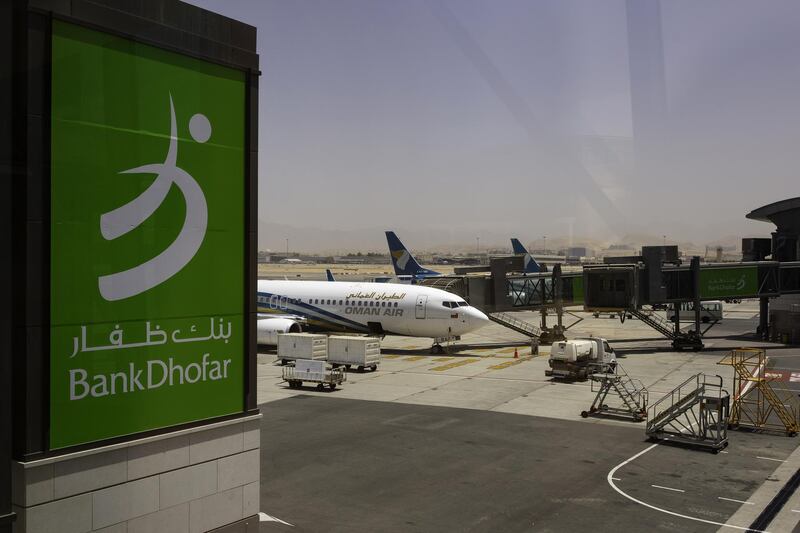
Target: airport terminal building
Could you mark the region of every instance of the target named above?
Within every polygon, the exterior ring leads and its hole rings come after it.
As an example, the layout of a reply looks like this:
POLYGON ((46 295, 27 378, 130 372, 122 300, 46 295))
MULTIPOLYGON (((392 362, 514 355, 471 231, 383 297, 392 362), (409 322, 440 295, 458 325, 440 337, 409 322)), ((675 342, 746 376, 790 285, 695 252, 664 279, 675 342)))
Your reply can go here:
MULTIPOLYGON (((800 196, 772 203, 752 211, 745 216, 749 219, 771 223, 776 227, 769 239, 743 239, 743 260, 763 260, 762 254, 770 253, 772 261, 787 262, 800 262, 800 196)), ((772 340, 800 344, 800 295, 785 295, 772 299, 769 303, 769 333, 767 337, 772 340)))

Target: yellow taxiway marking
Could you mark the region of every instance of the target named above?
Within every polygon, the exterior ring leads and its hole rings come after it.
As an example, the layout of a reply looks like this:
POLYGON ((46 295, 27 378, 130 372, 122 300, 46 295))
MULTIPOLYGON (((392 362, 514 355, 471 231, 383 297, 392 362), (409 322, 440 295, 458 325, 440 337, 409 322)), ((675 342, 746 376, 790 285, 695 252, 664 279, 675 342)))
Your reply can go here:
POLYGON ((401 357, 401 355, 383 355, 382 358, 385 359, 396 359, 401 357))
POLYGON ((440 366, 432 368, 433 371, 443 371, 458 367, 479 361, 481 359, 462 359, 457 361, 456 361, 440 366))
POLYGON ((523 356, 517 359, 514 359, 495 365, 489 367, 490 370, 498 370, 510 367, 521 363, 528 360, 532 359, 532 356, 523 356))
POLYGON ((438 362, 446 362, 451 360, 455 358, 453 357, 439 357, 441 358, 437 358, 433 359, 433 361, 438 362))
POLYGON ((412 356, 402 359, 405 361, 417 361, 421 360, 426 359, 426 356, 412 356))

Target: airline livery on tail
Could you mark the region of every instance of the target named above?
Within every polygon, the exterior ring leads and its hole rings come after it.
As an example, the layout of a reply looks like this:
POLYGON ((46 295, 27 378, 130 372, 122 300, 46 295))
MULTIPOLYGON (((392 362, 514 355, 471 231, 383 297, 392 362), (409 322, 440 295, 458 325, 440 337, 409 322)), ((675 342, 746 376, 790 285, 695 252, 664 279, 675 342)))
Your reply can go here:
POLYGON ((541 267, 535 260, 520 241, 516 238, 511 238, 512 247, 514 255, 524 255, 524 273, 537 273, 542 271, 541 267))
POLYGON ((422 267, 399 239, 393 231, 385 231, 392 262, 396 276, 400 281, 413 282, 430 277, 442 276, 440 273, 422 267))

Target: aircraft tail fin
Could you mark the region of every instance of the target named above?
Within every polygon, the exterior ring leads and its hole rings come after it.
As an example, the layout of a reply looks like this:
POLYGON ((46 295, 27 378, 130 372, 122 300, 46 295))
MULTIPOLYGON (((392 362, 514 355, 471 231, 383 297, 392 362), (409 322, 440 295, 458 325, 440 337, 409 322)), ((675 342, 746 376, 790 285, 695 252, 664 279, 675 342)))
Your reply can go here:
POLYGON ((526 253, 524 257, 524 273, 537 273, 543 271, 542 267, 536 261, 530 253, 526 253))
POLYGON ((332 282, 336 281, 330 269, 326 269, 326 278, 328 282, 332 282))
POLYGON ((393 231, 386 231, 386 236, 392 262, 394 269, 396 275, 401 276, 437 275, 438 273, 432 271, 421 267, 417 261, 410 252, 399 239, 393 231))
POLYGON ((512 247, 513 249, 513 253, 516 255, 528 254, 528 252, 524 245, 520 242, 518 238, 511 238, 512 247))
POLYGON ((522 243, 516 238, 511 238, 512 247, 514 255, 524 255, 524 273, 537 273, 542 271, 541 267, 535 260, 522 243))

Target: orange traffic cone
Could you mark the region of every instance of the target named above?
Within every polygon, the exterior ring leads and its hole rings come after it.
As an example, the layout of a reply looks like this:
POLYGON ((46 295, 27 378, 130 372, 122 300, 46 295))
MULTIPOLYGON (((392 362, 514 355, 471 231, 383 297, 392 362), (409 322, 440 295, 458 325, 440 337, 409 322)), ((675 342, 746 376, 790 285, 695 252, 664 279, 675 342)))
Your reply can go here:
POLYGON ((515 346, 514 358, 517 359, 519 358, 518 351, 516 347, 515 346))

